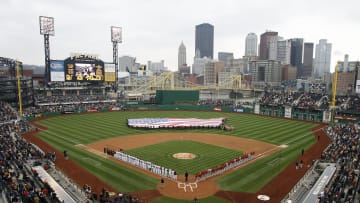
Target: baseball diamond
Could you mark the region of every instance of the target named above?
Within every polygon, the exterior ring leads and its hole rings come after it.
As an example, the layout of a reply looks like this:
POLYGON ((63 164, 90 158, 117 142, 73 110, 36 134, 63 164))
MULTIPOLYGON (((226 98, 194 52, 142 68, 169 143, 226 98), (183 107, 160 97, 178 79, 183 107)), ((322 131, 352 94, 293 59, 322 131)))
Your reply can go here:
MULTIPOLYGON (((37 136, 25 136, 31 141, 41 145, 51 145, 47 148, 55 148, 59 153, 66 149, 69 155, 70 160, 62 162, 60 156, 56 165, 81 185, 91 181, 101 181, 101 185, 116 192, 130 192, 138 194, 144 199, 153 202, 182 202, 178 199, 191 200, 195 197, 205 202, 224 202, 229 201, 236 202, 240 198, 250 202, 255 202, 250 198, 251 194, 255 197, 260 191, 270 196, 272 201, 280 201, 291 187, 280 192, 268 187, 273 181, 277 180, 277 176, 287 171, 287 169, 299 156, 301 149, 310 150, 314 144, 318 145, 314 136, 320 132, 314 130, 322 126, 314 123, 244 114, 216 112, 162 111, 126 111, 122 112, 100 113, 90 113, 77 115, 61 116, 35 121, 35 125, 44 129, 37 132, 37 136), (222 117, 226 118, 226 124, 234 127, 233 131, 226 131, 219 128, 173 129, 141 129, 129 128, 126 122, 127 118, 145 118, 148 117, 207 118, 222 117), (108 154, 104 153, 104 148, 109 148, 126 152, 137 151, 135 154, 145 160, 151 158, 153 162, 165 163, 164 154, 170 160, 179 166, 189 161, 197 161, 192 164, 197 165, 198 169, 191 172, 191 167, 181 169, 180 166, 177 181, 165 179, 165 187, 160 186, 160 176, 114 158, 108 154), (243 153, 254 152, 254 159, 244 164, 196 184, 195 173, 213 167, 231 160, 242 154, 243 153), (191 153, 195 155, 192 159, 176 159, 172 156, 177 153, 191 153), (202 163, 202 158, 208 153, 206 149, 215 150, 214 158, 202 163), (183 152, 182 148, 193 143, 199 143, 194 151, 187 149, 183 152), (158 144, 162 145, 157 155, 147 156, 149 152, 155 152, 158 144), (76 166, 83 168, 81 175, 70 169, 76 166), (226 157, 224 155, 233 150, 238 151, 238 155, 226 157), (185 182, 184 171, 189 171, 189 182, 185 182), (175 145, 180 148, 173 151, 175 145), (208 146, 215 146, 218 148, 208 148, 208 146), (145 151, 149 146, 151 151, 145 151)), ((291 177, 282 178, 290 184, 295 183, 301 176, 302 170, 299 174, 291 177)), ((310 164, 312 159, 303 157, 305 165, 310 164)))

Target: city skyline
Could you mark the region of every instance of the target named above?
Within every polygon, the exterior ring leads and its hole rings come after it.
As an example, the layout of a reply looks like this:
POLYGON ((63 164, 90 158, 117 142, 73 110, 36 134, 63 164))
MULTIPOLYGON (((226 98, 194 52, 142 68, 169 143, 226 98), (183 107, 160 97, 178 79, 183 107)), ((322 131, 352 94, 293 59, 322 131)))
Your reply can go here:
POLYGON ((360 15, 356 9, 360 2, 353 0, 342 2, 332 0, 328 1, 322 0, 314 2, 309 0, 298 2, 296 14, 292 9, 284 9, 288 2, 279 0, 269 2, 258 0, 247 2, 239 2, 230 0, 206 2, 201 0, 195 2, 187 0, 175 3, 162 0, 145 1, 141 0, 119 2, 114 0, 100 2, 93 0, 87 1, 83 0, 54 2, 42 0, 35 1, 15 0, 6 0, 2 2, 0 24, 2 28, 0 46, 0 56, 21 60, 24 64, 44 65, 44 41, 39 32, 39 16, 49 16, 55 18, 55 36, 50 37, 50 53, 51 59, 64 59, 70 56, 70 53, 81 53, 96 54, 105 62, 112 62, 112 46, 110 38, 110 26, 121 26, 123 30, 123 41, 119 46, 119 57, 124 55, 136 57, 137 61, 145 65, 147 61, 165 61, 165 66, 173 71, 177 70, 179 44, 183 41, 188 51, 186 56, 189 66, 193 63, 195 44, 195 26, 204 23, 208 23, 214 26, 214 57, 219 52, 234 52, 234 58, 241 58, 245 53, 245 40, 247 35, 252 32, 259 36, 267 30, 272 30, 285 39, 296 38, 303 38, 305 42, 318 43, 320 39, 325 39, 332 44, 331 68, 333 72, 336 60, 343 61, 345 53, 349 55, 349 61, 360 60, 360 48, 355 41, 360 34, 360 15))

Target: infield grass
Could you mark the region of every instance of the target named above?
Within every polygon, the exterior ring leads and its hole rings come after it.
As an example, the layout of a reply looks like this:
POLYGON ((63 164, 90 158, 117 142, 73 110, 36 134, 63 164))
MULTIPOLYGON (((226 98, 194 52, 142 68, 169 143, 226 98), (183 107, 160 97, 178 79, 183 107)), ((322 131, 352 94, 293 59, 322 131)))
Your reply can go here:
MULTIPOLYGON (((249 114, 214 112, 172 111, 130 111, 127 112, 95 113, 55 117, 45 120, 38 121, 39 124, 46 126, 48 130, 37 133, 41 138, 60 151, 67 150, 71 159, 75 161, 95 175, 120 191, 135 191, 151 189, 155 189, 158 180, 152 178, 121 165, 80 149, 74 145, 81 144, 86 144, 105 139, 120 136, 161 132, 188 132, 221 134, 255 139, 277 145, 287 144, 289 146, 280 152, 269 156, 218 179, 217 182, 221 189, 225 190, 249 192, 255 192, 268 183, 272 178, 276 176, 287 166, 299 156, 301 149, 307 149, 316 141, 310 130, 318 124, 277 118, 263 117, 255 115, 249 114), (234 126, 234 130, 230 131, 225 131, 218 129, 186 129, 182 130, 168 129, 161 129, 145 130, 128 128, 126 124, 127 118, 144 118, 147 117, 168 117, 191 118, 205 118, 228 117, 226 124, 234 126)), ((205 163, 198 161, 198 165, 202 168, 206 168, 205 163)))
POLYGON ((173 141, 169 141, 130 150, 124 152, 144 160, 150 161, 160 166, 175 170, 179 174, 185 174, 186 170, 190 174, 194 174, 204 170, 210 169, 216 166, 218 166, 229 160, 234 159, 242 155, 242 152, 224 148, 218 146, 186 140, 175 140, 173 141), (182 160, 174 158, 173 154, 183 152, 192 153, 196 155, 195 159, 182 160))

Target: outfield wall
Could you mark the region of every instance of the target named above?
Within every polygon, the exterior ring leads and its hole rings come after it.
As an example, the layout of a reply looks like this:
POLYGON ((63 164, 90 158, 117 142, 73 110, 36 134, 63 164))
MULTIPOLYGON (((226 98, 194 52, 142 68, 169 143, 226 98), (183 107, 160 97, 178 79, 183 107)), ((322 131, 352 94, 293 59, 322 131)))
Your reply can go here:
MULTIPOLYGON (((236 108, 229 106, 216 107, 212 105, 170 105, 172 104, 164 105, 154 105, 144 104, 136 102, 127 104, 123 107, 119 108, 107 107, 95 109, 79 109, 75 111, 61 112, 44 112, 42 113, 24 116, 25 120, 30 120, 36 118, 36 117, 49 116, 72 113, 99 112, 105 112, 123 110, 151 110, 155 111, 162 110, 170 111, 174 110, 197 111, 217 111, 226 112, 249 113, 253 113, 261 115, 277 117, 289 118, 299 120, 303 120, 328 123, 331 122, 331 119, 327 118, 326 113, 330 114, 329 110, 322 110, 290 107, 276 106, 272 106, 256 105, 255 104, 255 108, 241 107, 236 108), (260 109, 256 112, 256 106, 260 109)), ((346 116, 335 116, 334 123, 358 122, 358 118, 351 114, 343 114, 346 116)), ((342 115, 342 112, 338 112, 336 113, 342 115)), ((359 117, 360 115, 354 115, 359 117)))

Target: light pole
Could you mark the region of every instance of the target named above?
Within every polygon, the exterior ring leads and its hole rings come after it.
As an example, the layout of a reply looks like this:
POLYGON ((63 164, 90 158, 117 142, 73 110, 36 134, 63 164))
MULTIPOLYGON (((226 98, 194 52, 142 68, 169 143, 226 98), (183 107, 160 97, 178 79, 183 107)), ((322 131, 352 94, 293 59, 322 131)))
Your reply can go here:
POLYGON ((44 39, 45 59, 45 69, 44 82, 44 86, 46 86, 49 81, 50 83, 51 78, 50 77, 50 51, 49 36, 53 36, 55 35, 54 26, 54 19, 53 17, 39 16, 40 32, 41 35, 44 35, 44 39))
POLYGON ((121 27, 111 26, 111 40, 113 44, 113 62, 115 65, 115 84, 117 90, 118 80, 118 45, 120 43, 122 43, 122 29, 121 27))

